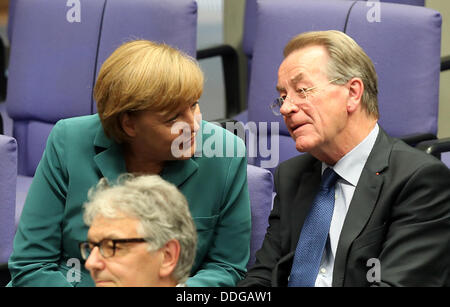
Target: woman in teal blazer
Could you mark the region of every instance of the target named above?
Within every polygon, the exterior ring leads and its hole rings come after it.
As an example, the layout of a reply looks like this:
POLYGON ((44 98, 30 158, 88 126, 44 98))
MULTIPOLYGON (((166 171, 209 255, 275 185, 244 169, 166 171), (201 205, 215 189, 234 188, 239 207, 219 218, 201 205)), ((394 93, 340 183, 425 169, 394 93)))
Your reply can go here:
POLYGON ((52 130, 28 194, 14 242, 14 249, 9 262, 12 286, 94 286, 93 281, 82 263, 78 243, 86 240, 88 227, 83 223, 83 205, 87 198, 87 193, 103 176, 113 183, 121 173, 160 174, 162 178, 176 185, 186 197, 198 231, 198 247, 188 286, 233 286, 244 276, 249 254, 251 220, 246 169, 245 146, 241 140, 224 129, 201 120, 197 101, 202 92, 203 76, 195 60, 169 46, 146 41, 133 41, 120 46, 103 64, 94 91, 98 114, 59 121, 52 130))

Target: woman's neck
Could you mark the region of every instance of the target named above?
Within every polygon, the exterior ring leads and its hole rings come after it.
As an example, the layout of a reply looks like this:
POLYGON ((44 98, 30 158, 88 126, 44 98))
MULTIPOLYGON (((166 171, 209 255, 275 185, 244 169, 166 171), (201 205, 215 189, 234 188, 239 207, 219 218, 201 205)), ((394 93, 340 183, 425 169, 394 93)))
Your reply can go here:
POLYGON ((129 146, 124 146, 124 153, 125 161, 127 172, 131 173, 148 174, 160 174, 164 166, 164 161, 156 161, 143 155, 138 154, 131 150, 129 146))

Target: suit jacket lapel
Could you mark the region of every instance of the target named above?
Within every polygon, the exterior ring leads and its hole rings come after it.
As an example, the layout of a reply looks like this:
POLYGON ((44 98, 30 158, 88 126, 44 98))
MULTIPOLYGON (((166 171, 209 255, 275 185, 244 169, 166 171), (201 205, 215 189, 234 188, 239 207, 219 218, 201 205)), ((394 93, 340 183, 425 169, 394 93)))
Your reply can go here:
POLYGON ((387 134, 380 128, 379 134, 362 172, 356 188, 345 219, 339 240, 334 266, 333 279, 333 286, 343 286, 344 280, 345 267, 347 263, 348 254, 350 246, 363 230, 369 219, 375 207, 380 192, 383 185, 383 176, 382 172, 388 167, 388 160, 392 149, 392 145, 387 134))
POLYGON ((281 258, 277 263, 273 271, 272 272, 272 281, 271 286, 274 287, 287 287, 288 285, 288 281, 287 277, 288 275, 289 277, 292 266, 293 258, 294 260, 295 251, 291 251, 291 252, 281 258))

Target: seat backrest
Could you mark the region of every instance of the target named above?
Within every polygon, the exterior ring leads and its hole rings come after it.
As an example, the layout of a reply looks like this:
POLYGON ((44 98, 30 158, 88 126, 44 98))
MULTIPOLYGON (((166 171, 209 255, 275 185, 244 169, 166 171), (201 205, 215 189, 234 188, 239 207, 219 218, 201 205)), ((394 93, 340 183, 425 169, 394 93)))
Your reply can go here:
POLYGON ((96 110, 92 95, 97 72, 103 62, 120 44, 133 39, 145 39, 167 43, 195 56, 197 6, 195 0, 81 0, 68 2, 64 1, 44 0, 29 1, 25 0, 17 0, 12 31, 14 38, 11 45, 7 102, 7 111, 14 122, 13 133, 18 142, 19 156, 19 174, 33 176, 42 155, 49 132, 55 123, 60 119, 83 115, 93 114, 96 110))
MULTIPOLYGON (((99 43, 97 69, 97 73, 100 69, 102 64, 115 49, 125 42, 134 39, 141 39, 154 40, 165 43, 185 52, 194 58, 196 54, 197 14, 197 6, 195 1, 191 0, 134 0, 130 1, 116 0, 107 0, 107 4, 104 11, 101 36, 99 43)), ((94 102, 93 107, 94 112, 96 112, 96 106, 94 102)))
POLYGON ((8 12, 7 31, 7 36, 9 41, 11 42, 12 38, 12 25, 14 20, 15 12, 15 8, 17 0, 9 0, 8 3, 8 12))
POLYGON ((257 0, 246 0, 245 6, 244 17, 244 24, 242 44, 243 51, 246 56, 247 60, 247 75, 249 81, 251 77, 251 69, 253 53, 253 49, 256 33, 256 20, 257 0))
MULTIPOLYGON (((249 80, 251 76, 251 65, 253 54, 253 48, 255 40, 256 33, 257 5, 257 0, 246 0, 245 6, 244 17, 244 27, 242 44, 243 48, 243 51, 247 58, 247 74, 249 80)), ((412 5, 423 6, 425 5, 425 0, 382 0, 379 2, 388 2, 395 3, 412 5)), ((362 0, 367 2, 371 0, 362 0)), ((303 0, 296 0, 301 1, 303 0)))
POLYGON ((56 121, 63 118, 91 114, 92 89, 94 81, 96 62, 96 54, 100 29, 104 0, 81 1, 80 22, 69 22, 66 15, 70 10, 65 1, 41 0, 33 1, 17 0, 15 6, 10 57, 10 62, 8 71, 7 110, 9 115, 13 120, 13 135, 18 141, 18 151, 19 173, 25 175, 32 176, 42 155, 49 132, 56 121))
POLYGON ((427 8, 388 3, 382 3, 380 8, 381 16, 380 22, 367 22, 367 8, 363 3, 359 3, 353 7, 350 14, 346 33, 354 39, 363 48, 374 63, 378 76, 380 124, 389 134, 395 137, 400 137, 411 134, 426 133, 437 135, 439 100, 440 57, 441 45, 441 16, 439 12, 427 8))
MULTIPOLYGON (((424 6, 425 4, 425 0, 382 0, 379 2, 385 2, 401 4, 409 5, 424 6)), ((369 1, 376 2, 373 0, 364 0, 362 1, 371 2, 369 1)))
POLYGON ((251 209, 252 225, 250 248, 250 259, 247 266, 249 268, 254 264, 256 251, 260 249, 264 239, 268 225, 268 218, 272 209, 273 197, 273 178, 272 173, 265 169, 251 165, 247 165, 247 172, 248 185, 251 209))
MULTIPOLYGON (((275 89, 278 68, 283 59, 283 49, 287 42, 297 34, 308 31, 329 30, 339 30, 345 32, 355 39, 372 59, 378 74, 379 84, 380 125, 390 134, 397 137, 415 133, 437 133, 437 121, 439 81, 441 29, 441 17, 438 12, 423 7, 388 3, 378 3, 379 7, 368 6, 364 1, 322 0, 280 0, 276 1, 261 0, 257 2, 256 35, 253 49, 252 72, 250 82, 248 106, 248 121, 259 122, 275 122, 279 123, 280 163, 298 153, 281 116, 274 116, 268 106, 278 94, 275 89), (381 14, 381 22, 368 18, 371 9, 378 9, 381 14)), ((259 156, 255 164, 259 166, 262 160, 259 156)))
POLYGON ((0 263, 6 263, 12 251, 13 240, 15 232, 15 207, 17 167, 17 144, 14 138, 0 134, 0 216, 0 263))

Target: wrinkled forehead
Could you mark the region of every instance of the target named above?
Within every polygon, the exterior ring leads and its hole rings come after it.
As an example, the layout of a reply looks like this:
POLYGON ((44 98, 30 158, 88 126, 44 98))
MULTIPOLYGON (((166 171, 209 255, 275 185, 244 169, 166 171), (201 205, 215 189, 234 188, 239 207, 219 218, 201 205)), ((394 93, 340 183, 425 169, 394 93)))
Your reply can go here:
POLYGON ((300 81, 311 82, 316 79, 324 77, 326 78, 327 68, 329 57, 325 47, 321 46, 308 46, 293 52, 286 57, 281 64, 278 71, 278 85, 285 87, 289 84, 294 84, 300 82, 300 81))
POLYGON ((96 242, 106 238, 115 239, 135 237, 138 235, 137 230, 140 223, 138 219, 127 215, 123 213, 118 213, 116 217, 112 218, 109 218, 99 214, 94 218, 90 227, 88 231, 88 240, 94 241, 96 242))

